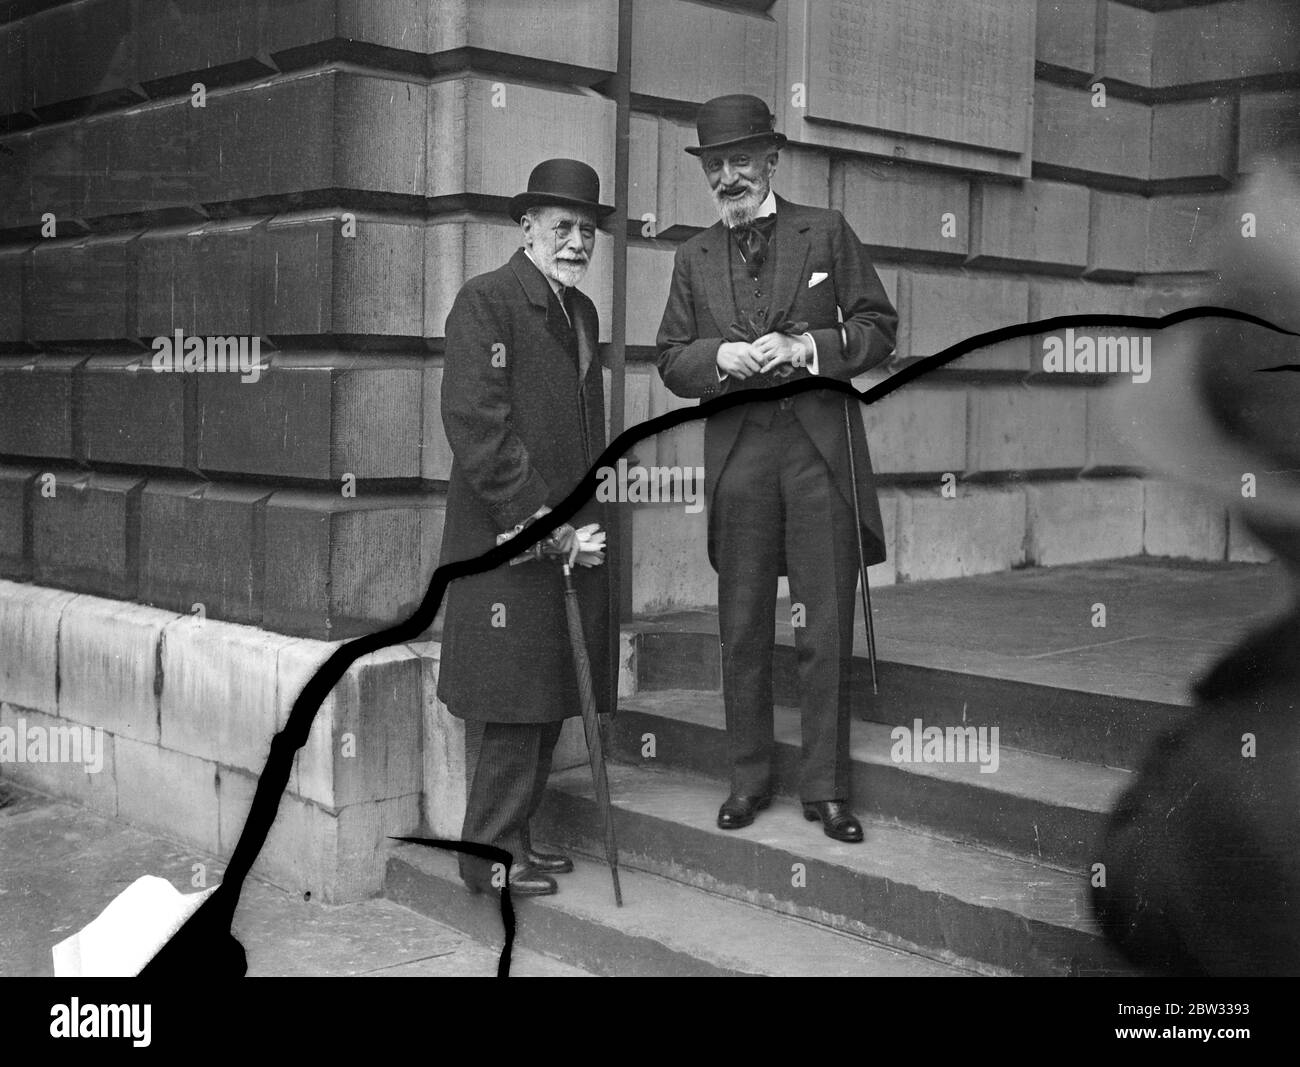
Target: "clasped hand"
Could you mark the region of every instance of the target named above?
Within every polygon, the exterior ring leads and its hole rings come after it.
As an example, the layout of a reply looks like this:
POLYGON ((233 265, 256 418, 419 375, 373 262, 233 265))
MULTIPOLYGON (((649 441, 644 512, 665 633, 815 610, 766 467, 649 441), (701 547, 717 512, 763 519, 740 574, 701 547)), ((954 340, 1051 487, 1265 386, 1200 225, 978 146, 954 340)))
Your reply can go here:
POLYGON ((804 366, 808 355, 806 342, 800 338, 777 332, 770 332, 751 342, 725 342, 719 346, 716 360, 718 368, 724 374, 743 381, 755 374, 764 374, 784 364, 804 366))

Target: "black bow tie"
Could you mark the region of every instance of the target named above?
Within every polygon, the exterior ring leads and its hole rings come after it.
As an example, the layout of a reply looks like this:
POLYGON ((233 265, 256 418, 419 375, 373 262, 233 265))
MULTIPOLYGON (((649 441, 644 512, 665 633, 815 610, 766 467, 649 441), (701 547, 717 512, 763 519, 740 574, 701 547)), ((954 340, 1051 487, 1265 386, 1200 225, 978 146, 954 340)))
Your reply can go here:
POLYGON ((756 269, 760 268, 765 260, 769 244, 776 222, 775 214, 753 220, 752 223, 733 227, 732 231, 736 238, 740 250, 746 262, 756 269))

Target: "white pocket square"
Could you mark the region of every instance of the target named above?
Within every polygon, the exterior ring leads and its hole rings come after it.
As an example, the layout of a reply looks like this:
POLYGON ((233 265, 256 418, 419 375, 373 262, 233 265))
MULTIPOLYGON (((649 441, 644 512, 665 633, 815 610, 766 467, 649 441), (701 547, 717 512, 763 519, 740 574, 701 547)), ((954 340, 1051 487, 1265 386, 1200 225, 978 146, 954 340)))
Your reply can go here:
POLYGON ((827 278, 828 274, 824 272, 813 272, 810 277, 806 287, 811 288, 816 286, 827 278))

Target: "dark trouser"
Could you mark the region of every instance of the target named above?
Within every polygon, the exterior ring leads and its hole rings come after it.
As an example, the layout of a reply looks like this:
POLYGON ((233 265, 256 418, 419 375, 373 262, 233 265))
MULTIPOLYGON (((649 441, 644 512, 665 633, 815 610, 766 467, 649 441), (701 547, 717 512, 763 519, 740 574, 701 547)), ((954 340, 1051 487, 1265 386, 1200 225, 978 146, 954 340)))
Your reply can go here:
POLYGON ((770 425, 763 425, 767 413, 759 409, 743 424, 714 493, 719 573, 719 616, 726 723, 732 762, 732 790, 738 794, 761 795, 771 792, 771 762, 774 743, 772 675, 777 581, 783 547, 793 606, 802 605, 804 625, 794 628, 801 695, 802 747, 799 792, 803 802, 850 798, 849 728, 851 719, 850 690, 857 555, 852 507, 832 482, 829 468, 790 407, 772 403, 770 425))
MULTIPOLYGON (((540 806, 551 767, 553 751, 563 725, 562 721, 539 723, 497 723, 466 720, 466 766, 472 771, 461 840, 493 845, 511 852, 516 862, 520 861, 528 822, 540 806)), ((487 883, 491 876, 491 863, 462 855, 459 863, 463 879, 487 883)))

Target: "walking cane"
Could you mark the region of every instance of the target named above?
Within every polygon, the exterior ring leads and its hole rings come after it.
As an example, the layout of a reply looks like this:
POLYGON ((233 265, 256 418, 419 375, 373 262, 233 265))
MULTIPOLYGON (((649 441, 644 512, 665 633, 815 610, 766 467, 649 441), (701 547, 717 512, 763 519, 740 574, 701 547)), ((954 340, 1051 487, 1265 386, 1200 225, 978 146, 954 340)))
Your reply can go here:
POLYGON ((862 526, 850 413, 850 404, 857 402, 846 398, 844 408, 844 417, 854 512, 854 523, 859 566, 861 578, 862 599, 865 618, 873 691, 873 695, 878 695, 876 652, 873 617, 871 607, 870 590, 862 537, 862 526))
POLYGON ((572 582, 570 563, 564 559, 562 566, 566 614, 575 667, 580 702, 596 798, 603 817, 605 851, 611 874, 616 905, 621 908, 622 900, 618 868, 618 856, 599 719, 594 698, 590 666, 576 591, 572 582))

